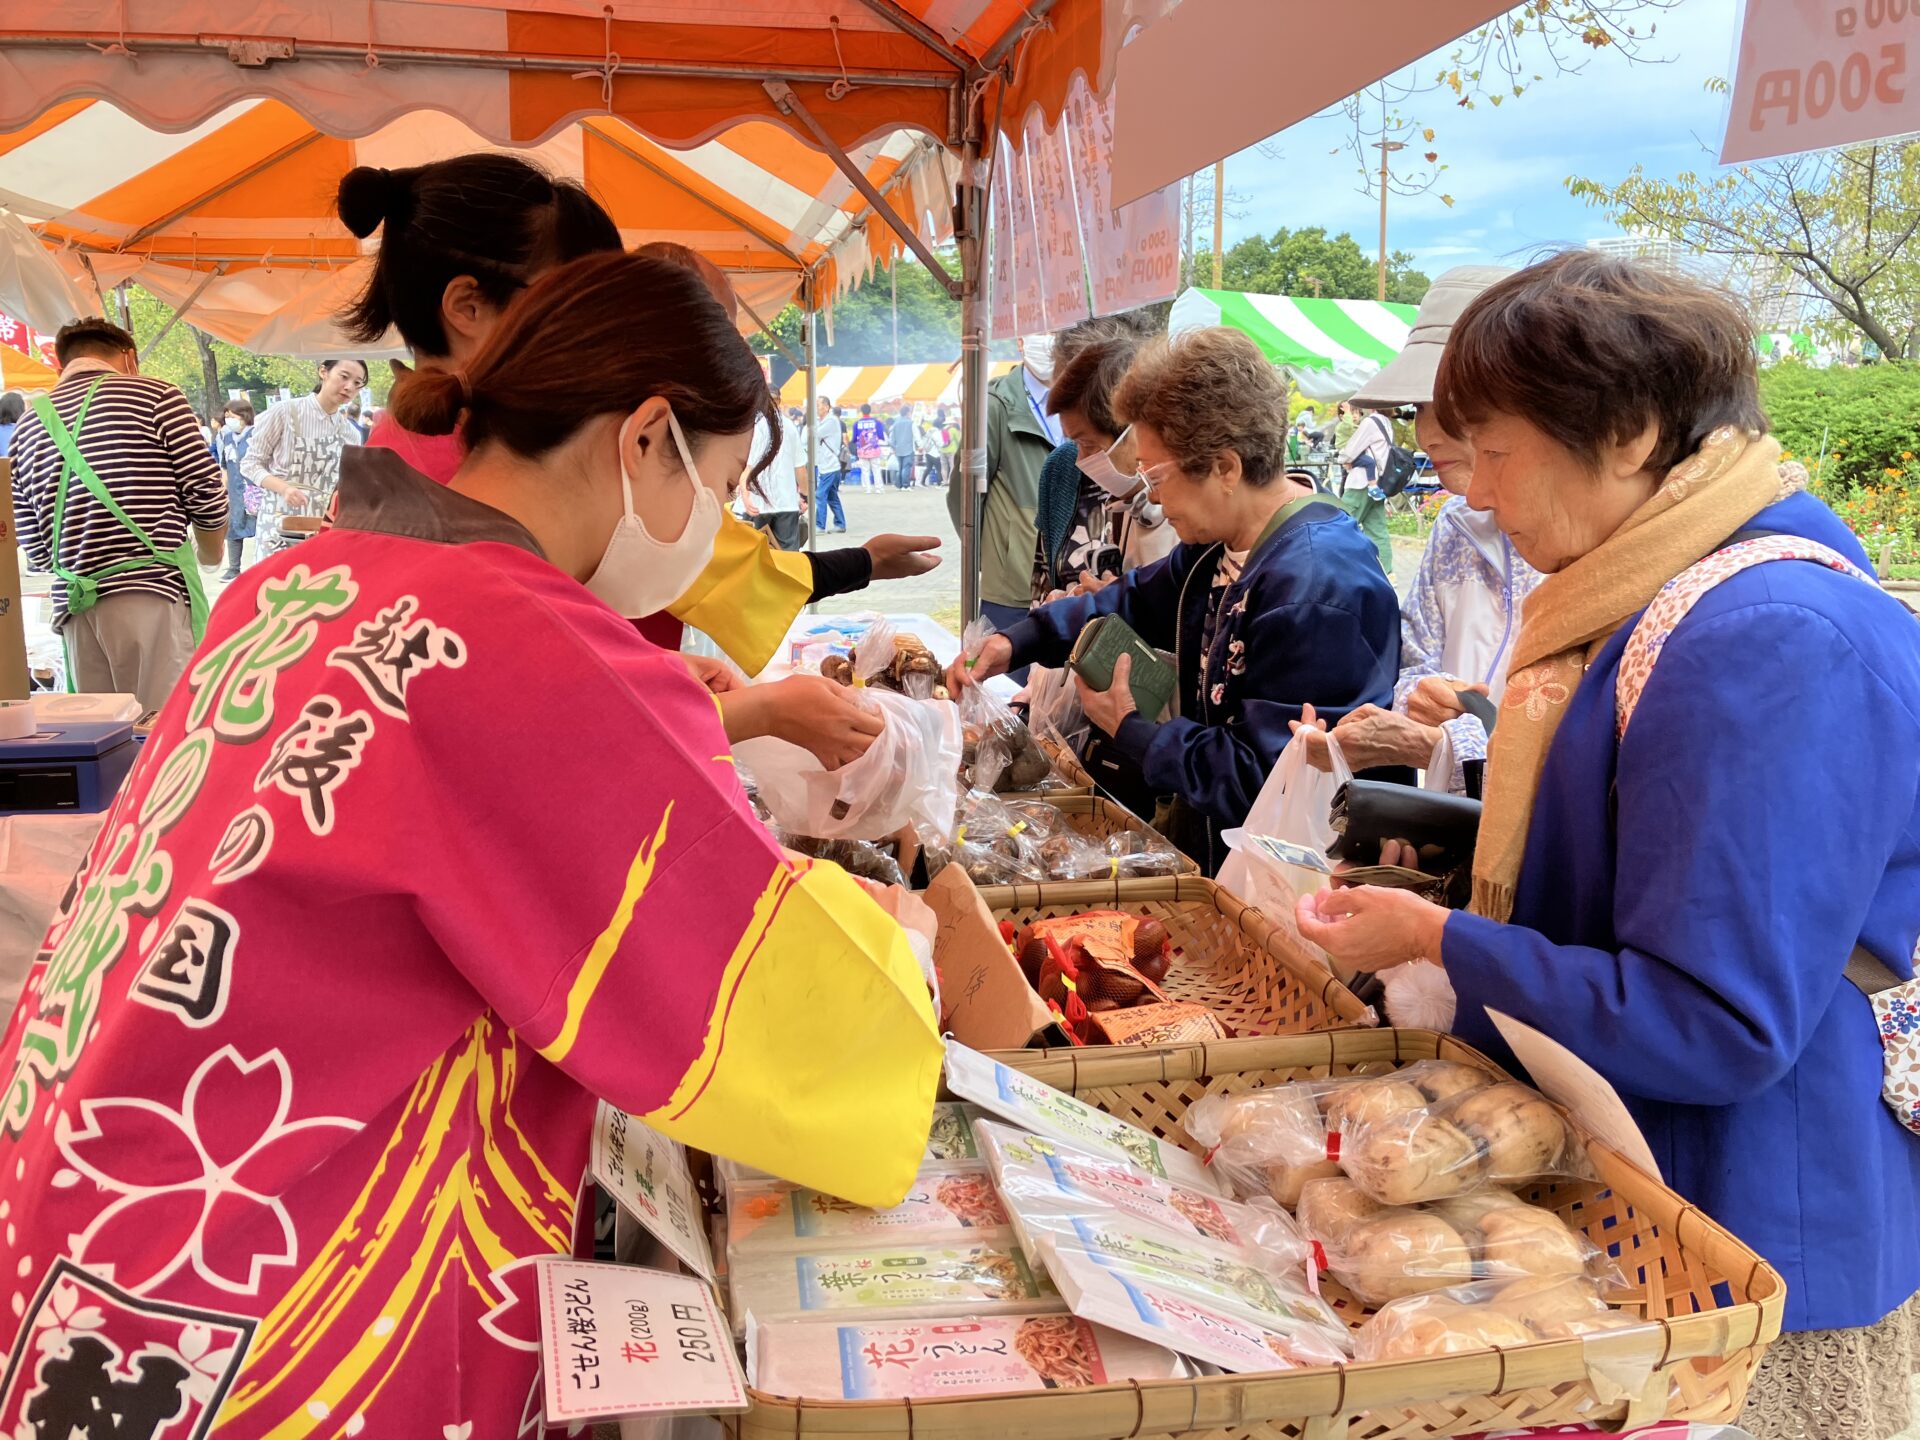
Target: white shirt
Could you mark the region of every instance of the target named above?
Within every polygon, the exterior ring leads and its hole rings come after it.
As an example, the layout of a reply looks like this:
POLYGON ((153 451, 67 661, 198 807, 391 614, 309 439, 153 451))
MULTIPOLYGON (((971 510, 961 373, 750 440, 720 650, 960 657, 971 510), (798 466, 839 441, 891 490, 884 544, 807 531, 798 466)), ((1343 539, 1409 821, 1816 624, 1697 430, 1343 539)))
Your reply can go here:
POLYGON ((1058 417, 1047 414, 1047 398, 1051 383, 1039 381, 1030 369, 1022 365, 1022 372, 1029 402, 1036 419, 1056 446, 1060 444, 1063 438, 1058 417))
MULTIPOLYGON (((759 484, 766 497, 760 506, 761 513, 799 512, 800 506, 797 469, 801 462, 801 438, 789 417, 783 413, 779 416, 782 432, 780 447, 772 462, 760 477, 759 484)), ((748 466, 749 474, 767 452, 770 430, 764 416, 756 419, 754 435, 748 466)))
POLYGON ((816 419, 813 429, 814 458, 813 463, 816 483, 820 476, 836 472, 840 467, 840 450, 844 433, 838 416, 830 412, 826 417, 816 419))

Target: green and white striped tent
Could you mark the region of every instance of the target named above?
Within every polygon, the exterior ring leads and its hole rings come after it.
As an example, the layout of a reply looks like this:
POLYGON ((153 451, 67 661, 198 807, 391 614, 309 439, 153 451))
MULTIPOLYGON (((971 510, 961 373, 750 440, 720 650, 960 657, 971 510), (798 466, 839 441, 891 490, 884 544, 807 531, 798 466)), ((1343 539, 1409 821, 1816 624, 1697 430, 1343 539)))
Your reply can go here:
POLYGON ((1286 369, 1303 395, 1323 403, 1349 398, 1404 346, 1418 307, 1386 302, 1289 297, 1191 287, 1176 299, 1169 317, 1170 334, 1194 327, 1225 325, 1249 333, 1273 363, 1286 369))

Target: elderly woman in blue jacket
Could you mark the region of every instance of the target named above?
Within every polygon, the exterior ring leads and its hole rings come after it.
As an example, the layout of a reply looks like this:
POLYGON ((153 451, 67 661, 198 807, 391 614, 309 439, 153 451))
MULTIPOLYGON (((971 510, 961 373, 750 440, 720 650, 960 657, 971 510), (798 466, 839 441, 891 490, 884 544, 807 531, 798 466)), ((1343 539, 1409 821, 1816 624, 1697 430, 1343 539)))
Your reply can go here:
POLYGON ((1763 1362, 1742 1423, 1764 1440, 1809 1436, 1880 1440, 1905 1430, 1920 1321, 1920 1139, 1912 1077, 1898 1117, 1881 1092, 1903 1074, 1857 974, 1876 967, 1895 984, 1911 976, 1920 929, 1920 628, 1868 575, 1864 551, 1819 499, 1796 491, 1758 404, 1751 337, 1742 313, 1717 293, 1627 262, 1571 251, 1490 287, 1454 325, 1434 393, 1441 422, 1476 450, 1468 502, 1488 511, 1544 580, 1529 598, 1490 746, 1471 912, 1449 912, 1406 893, 1357 886, 1302 901, 1300 927, 1344 968, 1372 970, 1415 957, 1439 962, 1459 995, 1458 1031, 1498 1052, 1484 1007, 1495 1006, 1571 1047, 1622 1092, 1671 1185, 1758 1250, 1786 1278, 1785 1335, 1763 1362))
MULTIPOLYGON (((1143 478, 1182 542, 1170 554, 1097 593, 1057 600, 988 642, 969 672, 975 681, 1030 663, 1062 664, 1082 628, 1097 615, 1118 614, 1151 645, 1175 655, 1179 676, 1178 713, 1168 719, 1136 713, 1124 656, 1107 691, 1081 686, 1085 714, 1141 770, 1148 787, 1175 798, 1169 835, 1212 874, 1227 856, 1218 833, 1241 823, 1306 705, 1335 718, 1362 704, 1390 705, 1398 667, 1398 603, 1368 539, 1345 513, 1285 473, 1286 384, 1251 339, 1236 330, 1196 330, 1145 349, 1114 395, 1116 417, 1132 425, 1143 478)), ((951 676, 957 685, 969 677, 963 660, 951 676)))

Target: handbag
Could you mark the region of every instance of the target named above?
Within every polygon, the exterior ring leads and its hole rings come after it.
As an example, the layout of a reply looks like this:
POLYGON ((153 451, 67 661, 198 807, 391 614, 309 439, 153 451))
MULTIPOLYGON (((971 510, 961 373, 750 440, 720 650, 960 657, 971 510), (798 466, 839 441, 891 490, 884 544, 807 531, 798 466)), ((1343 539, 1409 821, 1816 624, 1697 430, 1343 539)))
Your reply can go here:
POLYGON ((1383 498, 1392 498, 1406 489, 1418 469, 1415 452, 1395 444, 1390 421, 1381 416, 1381 423, 1387 434, 1388 458, 1374 481, 1383 498))
MULTIPOLYGON (((1624 734, 1669 636, 1697 601, 1722 581, 1756 564, 1782 560, 1812 561, 1871 584, 1878 583, 1829 547, 1797 537, 1754 529, 1738 532, 1724 546, 1670 580, 1639 618, 1622 653, 1616 690, 1616 744, 1624 734)), ((1920 1135, 1920 942, 1916 941, 1909 977, 1903 977, 1858 942, 1846 961, 1843 977, 1869 1000, 1883 1047, 1883 1099, 1904 1127, 1920 1135)))

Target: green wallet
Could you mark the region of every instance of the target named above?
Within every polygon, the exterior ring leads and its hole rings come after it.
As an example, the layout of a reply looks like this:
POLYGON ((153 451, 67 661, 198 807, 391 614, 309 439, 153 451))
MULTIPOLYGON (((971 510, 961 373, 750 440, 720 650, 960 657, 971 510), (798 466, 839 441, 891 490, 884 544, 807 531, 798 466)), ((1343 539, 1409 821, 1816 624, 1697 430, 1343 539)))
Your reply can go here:
POLYGON ((1130 689, 1137 711, 1149 721, 1157 721, 1168 707, 1176 691, 1178 677, 1174 667, 1117 615, 1098 616, 1083 628, 1068 659, 1069 668, 1096 690, 1106 690, 1112 686, 1116 663, 1122 655, 1131 655, 1130 689))

